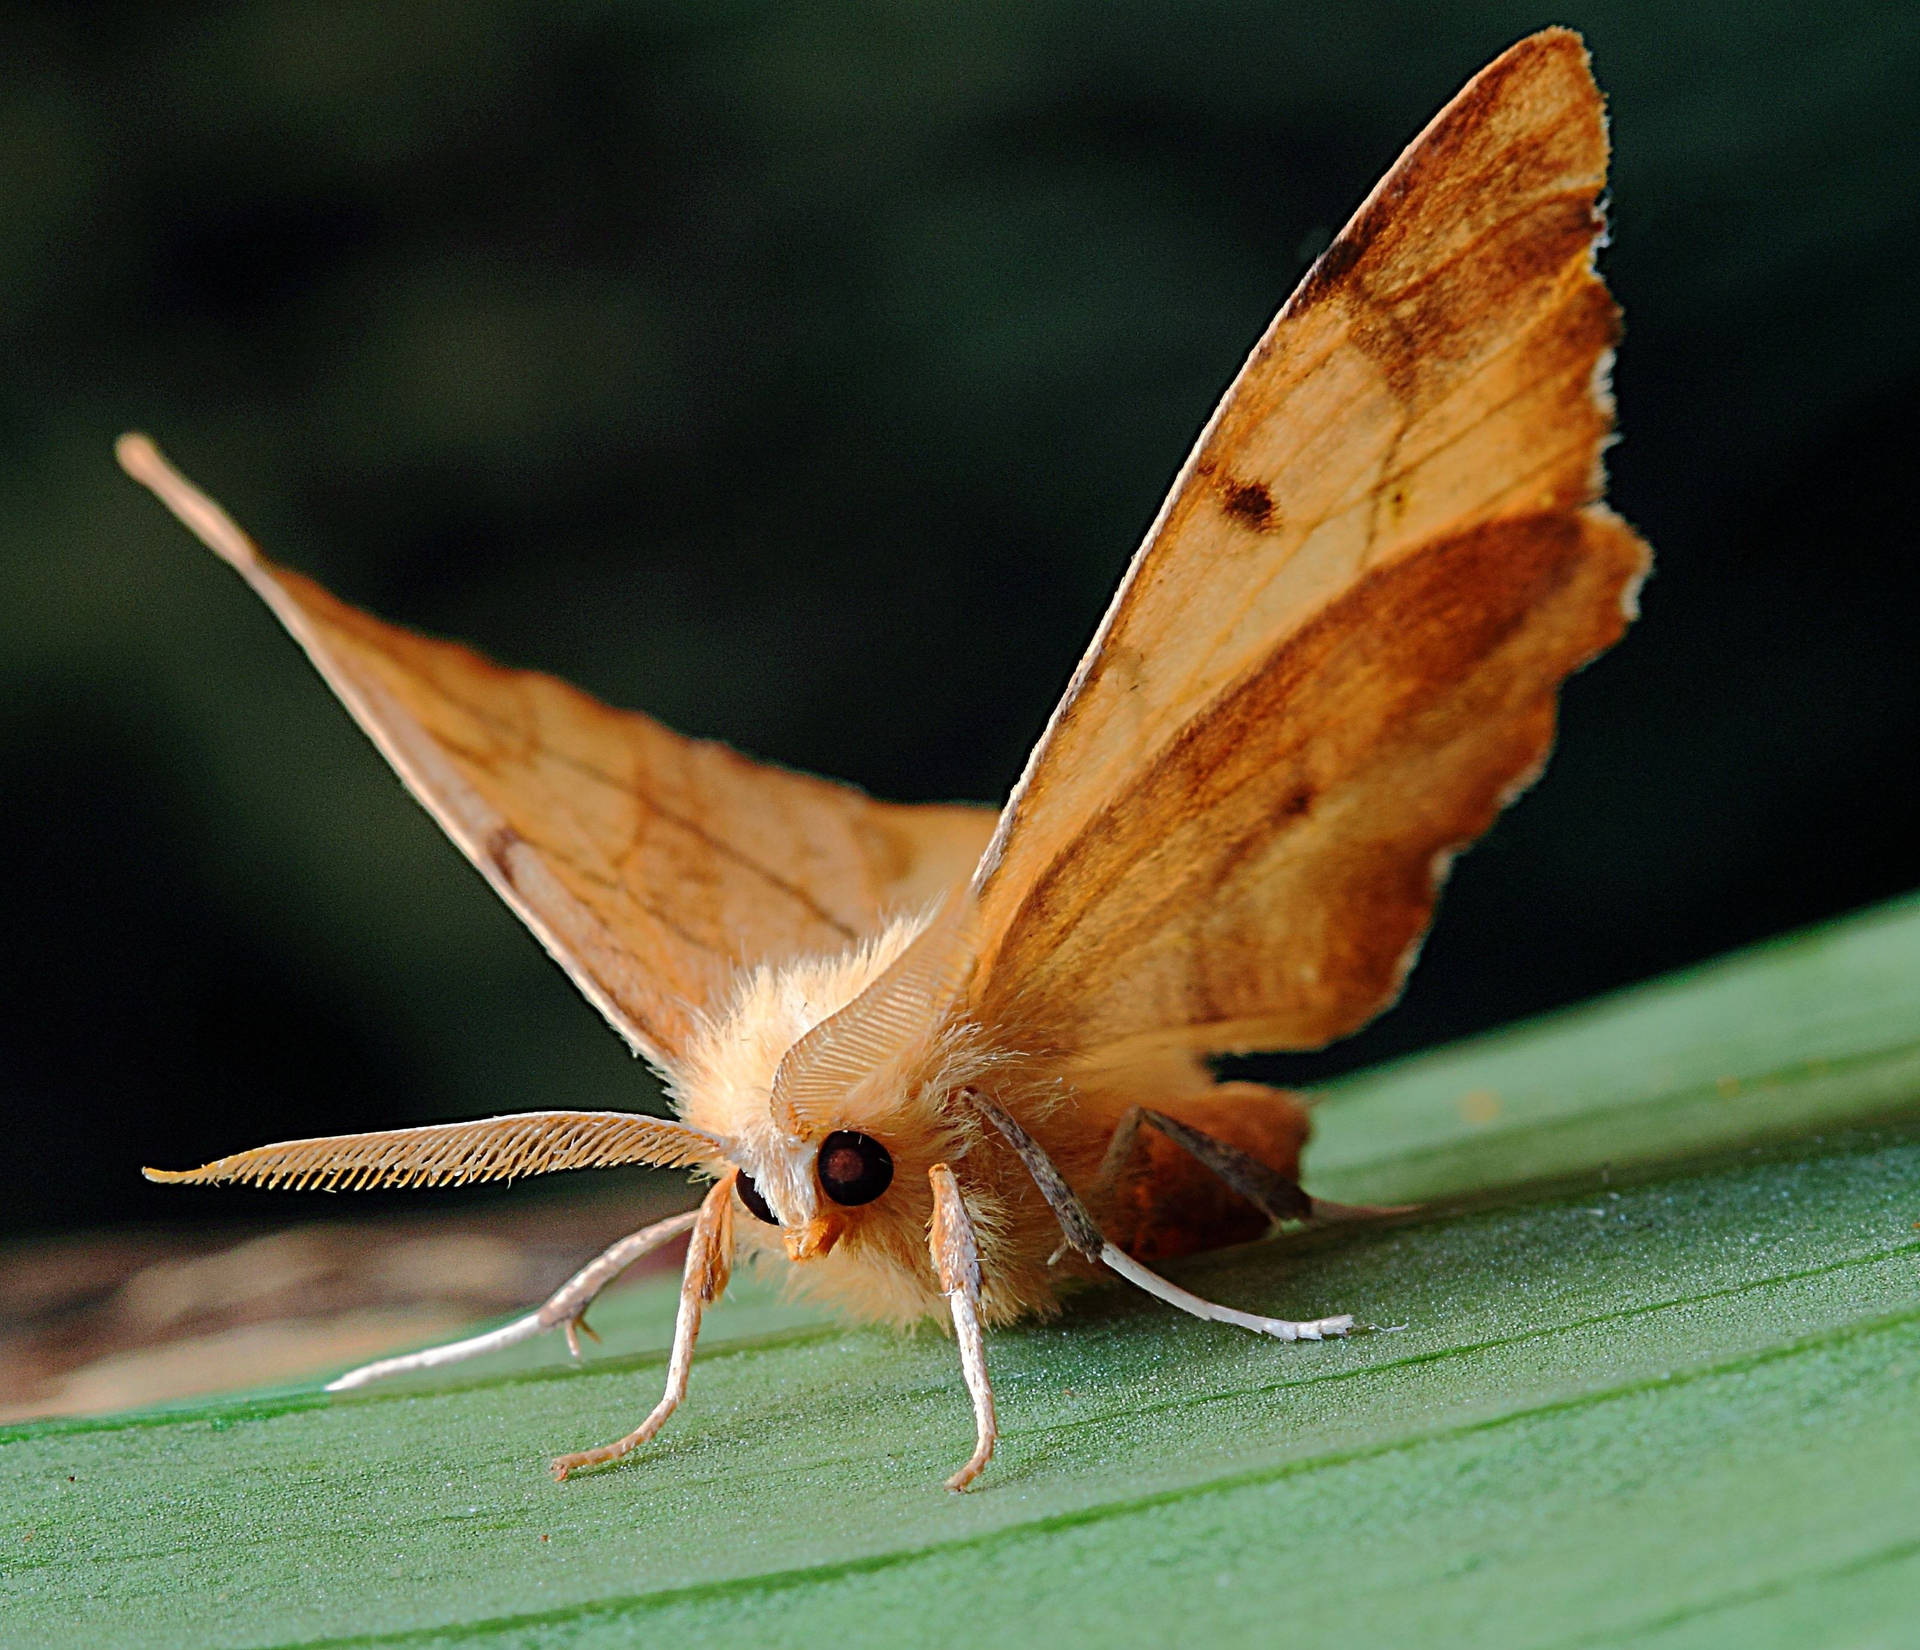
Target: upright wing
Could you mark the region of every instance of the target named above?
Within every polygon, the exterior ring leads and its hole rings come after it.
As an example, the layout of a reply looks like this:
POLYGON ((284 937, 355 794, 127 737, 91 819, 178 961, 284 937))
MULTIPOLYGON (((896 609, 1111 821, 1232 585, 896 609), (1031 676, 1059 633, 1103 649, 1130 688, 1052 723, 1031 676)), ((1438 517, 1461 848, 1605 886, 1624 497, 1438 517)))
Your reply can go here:
POLYGON ((835 952, 876 930, 887 912, 922 906, 968 879, 992 830, 992 813, 972 807, 884 805, 847 786, 753 762, 717 743, 687 739, 642 715, 612 709, 549 675, 500 668, 467 648, 391 626, 339 601, 310 580, 268 562, 222 510, 174 472, 144 436, 122 437, 121 463, 247 580, 278 616, 406 784, 596 1006, 637 1051, 660 1063, 680 1049, 695 1013, 725 987, 734 966, 811 951, 835 952))
POLYGON ((1449 862, 1538 771, 1550 747, 1559 682, 1622 634, 1649 560, 1645 545, 1597 501, 1612 410, 1606 382, 1618 312, 1593 269, 1607 154, 1603 107, 1578 36, 1552 29, 1520 42, 1480 73, 1411 145, 1284 307, 1203 432, 1007 807, 976 881, 986 939, 973 993, 981 1014, 1054 1046, 1124 1062, 1171 1051, 1317 1046, 1360 1025, 1398 992, 1449 862))

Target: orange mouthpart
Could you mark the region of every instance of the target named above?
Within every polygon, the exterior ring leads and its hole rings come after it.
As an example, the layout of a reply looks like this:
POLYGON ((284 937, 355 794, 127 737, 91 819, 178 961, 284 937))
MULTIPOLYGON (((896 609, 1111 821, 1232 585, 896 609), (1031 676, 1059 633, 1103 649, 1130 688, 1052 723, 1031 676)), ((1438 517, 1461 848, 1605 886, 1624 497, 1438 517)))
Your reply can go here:
POLYGON ((813 1218, 802 1229, 785 1234, 784 1242, 789 1258, 797 1262, 825 1256, 847 1229, 847 1218, 837 1211, 828 1211, 813 1218))

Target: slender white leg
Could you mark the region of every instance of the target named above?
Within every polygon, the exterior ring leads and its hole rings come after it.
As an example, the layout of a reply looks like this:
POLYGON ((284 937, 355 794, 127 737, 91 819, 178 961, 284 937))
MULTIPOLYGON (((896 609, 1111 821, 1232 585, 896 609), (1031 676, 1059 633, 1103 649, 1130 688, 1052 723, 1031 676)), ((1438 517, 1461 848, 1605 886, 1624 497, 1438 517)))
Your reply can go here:
POLYGON ((670 1217, 621 1239, 578 1271, 533 1314, 543 1329, 558 1325, 564 1328, 571 1355, 577 1360, 581 1355, 577 1332, 594 1333, 585 1322, 585 1312, 598 1295, 626 1269, 695 1225, 700 1214, 697 1208, 670 1217))
POLYGON ((585 1328, 584 1315, 594 1298, 626 1268, 691 1228, 699 1215, 697 1210, 678 1214, 633 1233, 615 1243, 571 1277, 540 1308, 495 1329, 473 1337, 371 1362, 341 1375, 325 1386, 327 1391, 350 1390, 391 1375, 441 1367, 519 1343, 558 1326, 564 1328, 572 1355, 579 1358, 578 1330, 585 1328))
POLYGON ((981 1277, 976 1237, 951 1167, 942 1162, 928 1171, 935 1201, 929 1234, 930 1250, 942 1290, 949 1303, 965 1379, 971 1398, 976 1424, 976 1446, 970 1459, 946 1483, 955 1492, 968 1488, 988 1463, 997 1442, 997 1419, 987 1370, 979 1309, 981 1277))
POLYGON ((709 1192, 696 1212, 684 1271, 665 1393, 652 1411, 634 1431, 608 1445, 556 1457, 550 1465, 555 1480, 564 1481, 575 1471, 617 1460, 652 1438, 684 1399, 688 1387, 691 1363, 704 1309, 723 1293, 730 1275, 732 1252, 732 1212, 737 1170, 726 1173, 709 1192))
POLYGON ((1226 1323, 1286 1341, 1324 1339, 1348 1334, 1354 1328, 1354 1318, 1347 1314, 1302 1321, 1268 1318, 1207 1301, 1185 1290, 1134 1260, 1110 1243, 1103 1244, 1100 1259, 1111 1270, 1162 1301, 1199 1318, 1226 1323))
POLYGON ((1355 1326, 1350 1314, 1303 1321, 1268 1318, 1209 1302, 1188 1292, 1133 1259, 1108 1241, 1046 1153, 1019 1123, 995 1103, 969 1089, 968 1098, 1015 1150, 1053 1211, 1070 1246, 1088 1259, 1099 1263, 1164 1302, 1200 1318, 1227 1323, 1282 1340, 1315 1340, 1348 1334, 1355 1326))

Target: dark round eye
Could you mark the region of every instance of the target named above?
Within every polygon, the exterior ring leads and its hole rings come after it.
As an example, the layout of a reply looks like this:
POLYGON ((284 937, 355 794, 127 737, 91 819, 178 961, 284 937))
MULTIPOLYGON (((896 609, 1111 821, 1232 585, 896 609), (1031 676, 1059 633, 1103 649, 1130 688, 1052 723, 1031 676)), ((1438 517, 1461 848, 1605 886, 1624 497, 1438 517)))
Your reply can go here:
POLYGON ((823 1188, 832 1200, 844 1206, 855 1206, 869 1203, 883 1194, 890 1184, 893 1174, 892 1158, 886 1148, 872 1137, 852 1131, 835 1131, 822 1142, 817 1159, 817 1171, 823 1188))
POLYGON ((753 1179, 743 1170, 739 1173, 736 1183, 736 1191, 742 1204, 759 1220, 770 1225, 780 1224, 753 1179))

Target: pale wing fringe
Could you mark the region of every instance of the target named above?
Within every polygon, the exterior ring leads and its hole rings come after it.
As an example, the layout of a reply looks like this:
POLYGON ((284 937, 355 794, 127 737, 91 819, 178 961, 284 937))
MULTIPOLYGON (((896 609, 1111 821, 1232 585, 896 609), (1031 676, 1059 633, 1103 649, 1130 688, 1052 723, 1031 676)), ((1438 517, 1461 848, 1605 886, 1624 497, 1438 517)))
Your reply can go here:
POLYGON ((685 1167, 725 1155, 721 1140, 683 1124, 635 1114, 555 1111, 525 1113, 466 1122, 277 1143, 234 1154, 189 1171, 142 1170, 148 1180, 166 1183, 235 1183, 300 1190, 357 1190, 373 1188, 458 1185, 574 1169, 631 1165, 685 1167))

